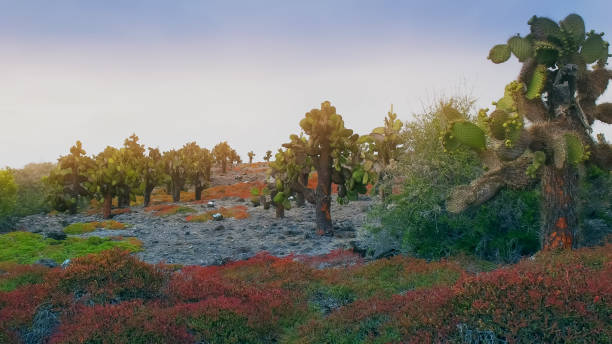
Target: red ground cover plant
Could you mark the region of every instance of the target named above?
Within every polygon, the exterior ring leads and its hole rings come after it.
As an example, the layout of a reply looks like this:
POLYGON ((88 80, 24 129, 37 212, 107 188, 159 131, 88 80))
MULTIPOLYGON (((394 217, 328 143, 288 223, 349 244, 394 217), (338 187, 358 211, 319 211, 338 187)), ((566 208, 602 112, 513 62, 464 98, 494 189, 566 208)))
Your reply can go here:
POLYGON ((43 304, 49 295, 49 288, 45 285, 39 283, 34 285, 25 285, 13 291, 7 292, 0 292, 0 339, 2 331, 8 337, 17 342, 16 330, 25 326, 29 326, 39 305, 43 304))
POLYGON ((177 325, 175 319, 169 317, 167 313, 157 303, 145 304, 140 300, 133 300, 114 305, 110 304, 92 306, 86 306, 81 304, 75 305, 64 319, 54 335, 50 339, 49 344, 72 343, 161 343, 194 343, 193 335, 189 334, 184 326, 177 325))
MULTIPOLYGON (((326 256, 310 258, 292 256, 277 258, 263 252, 246 261, 232 262, 222 266, 172 268, 164 265, 149 265, 124 252, 110 251, 75 259, 66 269, 56 268, 42 271, 43 283, 36 279, 7 292, 0 291, 0 340, 18 343, 18 333, 30 325, 37 308, 43 304, 51 305, 60 317, 61 324, 51 338, 51 343, 162 343, 166 342, 249 343, 273 342, 292 343, 391 343, 482 342, 486 338, 516 343, 564 342, 569 343, 610 343, 612 328, 612 244, 594 249, 582 249, 571 252, 542 252, 534 259, 476 275, 466 273, 456 263, 448 261, 431 262, 400 256, 367 263, 355 258, 352 252, 336 251, 326 256), (322 268, 321 263, 331 264, 322 268)), ((0 276, 26 274, 39 270, 4 266, 0 276)))
POLYGON ((316 256, 296 256, 296 260, 314 268, 319 269, 334 267, 346 267, 364 263, 364 259, 358 254, 351 250, 337 249, 328 254, 316 256))
POLYGON ((55 294, 71 294, 78 295, 78 299, 83 301, 90 300, 96 303, 115 302, 137 298, 144 299, 152 299, 160 296, 162 290, 169 278, 172 269, 164 264, 150 265, 129 254, 129 252, 116 249, 104 251, 99 254, 92 254, 74 259, 66 269, 54 269, 48 274, 46 282, 53 286, 55 294))
POLYGON ((202 196, 202 200, 191 202, 197 204, 205 203, 211 200, 216 199, 220 199, 226 197, 237 197, 245 199, 249 199, 251 196, 251 189, 256 188, 260 190, 264 188, 264 183, 261 181, 257 181, 251 182, 238 183, 230 185, 220 185, 211 187, 203 191, 202 196))
POLYGON ((212 210, 202 214, 194 215, 189 215, 184 219, 188 222, 205 222, 213 219, 213 215, 217 213, 222 214, 224 218, 246 219, 250 216, 247 211, 247 207, 243 205, 239 205, 228 208, 222 207, 216 210, 212 210))
POLYGON ((144 209, 145 211, 150 212, 155 216, 164 216, 173 215, 178 213, 191 212, 195 212, 195 209, 174 204, 159 204, 157 205, 149 206, 144 209))

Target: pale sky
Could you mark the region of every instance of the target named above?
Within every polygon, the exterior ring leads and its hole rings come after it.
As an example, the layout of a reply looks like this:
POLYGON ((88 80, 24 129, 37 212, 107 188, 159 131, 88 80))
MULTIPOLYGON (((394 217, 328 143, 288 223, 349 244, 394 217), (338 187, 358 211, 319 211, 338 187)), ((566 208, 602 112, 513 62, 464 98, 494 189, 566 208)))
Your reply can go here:
MULTIPOLYGON (((299 133, 299 120, 324 100, 330 100, 344 119, 346 126, 363 135, 381 125, 391 103, 402 120, 411 120, 431 99, 442 94, 471 93, 483 107, 503 96, 504 85, 516 78, 521 65, 514 59, 498 66, 486 59, 489 48, 517 33, 528 34, 527 20, 533 15, 547 16, 557 21, 574 12, 583 15, 588 29, 612 35, 612 1, 321 1, 122 1, 96 0, 86 1, 0 0, 0 166, 20 167, 30 162, 54 161, 80 139, 88 154, 97 154, 107 145, 118 146, 134 131, 145 145, 166 150, 194 141, 207 148, 226 140, 245 160, 247 151, 254 150, 258 162, 268 148, 275 152, 291 133, 299 133)), ((612 126, 599 124, 594 128, 612 140, 612 126)), ((612 101, 610 89, 599 101, 612 101)))

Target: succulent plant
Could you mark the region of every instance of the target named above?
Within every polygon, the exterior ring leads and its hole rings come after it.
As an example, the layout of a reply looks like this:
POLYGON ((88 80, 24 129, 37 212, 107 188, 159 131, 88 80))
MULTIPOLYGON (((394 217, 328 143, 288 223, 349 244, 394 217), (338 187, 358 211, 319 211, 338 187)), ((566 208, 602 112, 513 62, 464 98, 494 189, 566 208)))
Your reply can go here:
MULTIPOLYGON (((523 64, 519 77, 507 86, 503 97, 493 105, 497 106, 490 114, 488 109, 480 110, 479 117, 485 125, 480 132, 477 125, 469 125, 455 118, 443 134, 445 149, 455 149, 462 146, 474 149, 489 168, 485 174, 470 184, 458 187, 450 194, 446 209, 458 213, 470 206, 482 204, 491 198, 503 187, 521 188, 532 187, 539 178, 542 189, 541 212, 542 216, 541 239, 543 248, 570 248, 576 245, 575 238, 578 227, 576 204, 578 181, 578 164, 585 163, 595 164, 607 171, 612 170, 612 148, 601 135, 596 143, 591 136, 591 126, 595 120, 612 124, 612 103, 597 104, 597 99, 603 94, 612 75, 606 67, 609 44, 602 39, 603 34, 598 34, 593 31, 586 33, 582 18, 576 14, 571 14, 559 23, 547 18, 533 16, 529 22, 531 33, 524 37, 514 36, 508 40, 508 48, 523 64)), ((507 61, 507 50, 497 45, 490 50, 489 57, 495 63, 507 61)))
POLYGON ((174 202, 180 202, 180 193, 183 189, 187 180, 189 171, 187 168, 188 160, 184 150, 172 150, 163 153, 162 158, 166 174, 170 177, 170 183, 172 196, 174 202))
POLYGON ((150 206, 151 194, 155 187, 165 182, 167 178, 165 171, 161 153, 158 148, 152 148, 148 147, 148 155, 143 160, 142 188, 144 197, 144 207, 150 206))
POLYGON ((103 205, 102 210, 104 218, 111 218, 111 213, 112 199, 120 194, 124 175, 122 171, 122 154, 120 150, 111 146, 107 146, 103 151, 94 157, 95 164, 88 170, 90 192, 99 198, 103 199, 103 205))
POLYGON ((271 150, 267 150, 265 155, 263 159, 265 160, 263 161, 269 162, 272 156, 272 152, 271 150))
POLYGON ((251 166, 254 156, 255 158, 255 153, 253 151, 249 151, 251 152, 247 152, 249 153, 247 154, 249 158, 249 163, 251 166))
POLYGON ((72 214, 76 213, 78 204, 80 199, 88 197, 90 195, 87 184, 88 178, 87 170, 91 168, 93 162, 91 158, 87 157, 80 141, 76 141, 75 145, 70 148, 70 154, 59 157, 57 167, 51 171, 49 176, 45 178, 45 183, 48 187, 50 191, 48 197, 54 209, 62 211, 68 211, 72 214))
MULTIPOLYGON (((307 137, 300 137, 292 134, 290 143, 283 144, 295 157, 299 163, 303 160, 308 158, 317 172, 317 186, 314 191, 306 187, 307 179, 291 184, 290 190, 297 190, 298 194, 302 193, 309 202, 315 203, 316 224, 317 234, 329 234, 333 232, 331 213, 331 191, 332 181, 339 186, 339 200, 347 199, 347 191, 353 192, 355 184, 351 177, 353 172, 359 164, 359 154, 358 135, 351 130, 344 127, 344 122, 341 115, 337 114, 335 109, 329 101, 324 101, 319 109, 315 108, 308 112, 300 122, 300 126, 307 137)), ((285 188, 283 187, 283 198, 285 188)))
POLYGON ((209 187, 211 179, 211 172, 213 161, 213 156, 209 150, 205 148, 202 148, 194 142, 192 142, 184 145, 181 150, 185 158, 187 174, 187 181, 193 185, 195 193, 195 200, 201 200, 202 191, 208 187, 209 187))
POLYGON ((227 173, 227 166, 228 162, 232 162, 234 157, 232 155, 232 150, 228 143, 225 141, 216 145, 212 150, 212 154, 216 163, 221 164, 222 169, 222 173, 227 173))

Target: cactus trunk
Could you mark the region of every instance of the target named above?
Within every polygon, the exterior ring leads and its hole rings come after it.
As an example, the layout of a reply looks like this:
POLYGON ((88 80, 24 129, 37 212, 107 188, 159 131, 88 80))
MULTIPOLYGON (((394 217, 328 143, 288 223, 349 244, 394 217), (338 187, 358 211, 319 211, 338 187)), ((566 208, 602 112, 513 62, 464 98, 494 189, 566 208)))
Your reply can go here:
POLYGON ((203 192, 204 187, 202 186, 196 186, 195 189, 195 200, 201 200, 202 190, 203 192))
POLYGON ((118 196, 118 207, 120 208, 124 208, 129 207, 130 203, 130 195, 129 197, 130 192, 129 188, 126 188, 122 189, 118 196))
POLYGON ((577 201, 578 172, 576 168, 571 166, 558 169, 553 166, 545 166, 542 172, 542 206, 541 211, 542 215, 541 236, 542 249, 570 249, 576 246, 576 235, 578 228, 577 201))
POLYGON ((103 212, 103 217, 104 219, 108 219, 111 218, 112 195, 113 194, 108 193, 104 195, 103 212))
POLYGON ((319 166, 317 166, 318 179, 316 191, 315 209, 316 217, 316 223, 317 233, 322 234, 331 234, 333 229, 332 225, 331 216, 331 159, 329 142, 323 145, 319 159, 319 166))
POLYGON ((144 192, 144 206, 147 207, 149 206, 152 192, 154 188, 154 185, 153 185, 148 182, 146 182, 144 192))
POLYGON ((284 218, 284 211, 285 209, 283 205, 281 204, 276 204, 276 218, 284 218))

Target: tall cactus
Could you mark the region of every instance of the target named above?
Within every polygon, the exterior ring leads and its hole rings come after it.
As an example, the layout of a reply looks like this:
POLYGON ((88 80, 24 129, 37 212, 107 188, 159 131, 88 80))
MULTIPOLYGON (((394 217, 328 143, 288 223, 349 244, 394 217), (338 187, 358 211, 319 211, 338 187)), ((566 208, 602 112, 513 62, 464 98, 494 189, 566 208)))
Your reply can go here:
POLYGON ((255 153, 252 151, 250 151, 249 153, 248 151, 249 163, 251 166, 254 156, 255 158, 255 153))
POLYGON ((222 173, 226 173, 227 169, 227 165, 228 161, 231 161, 232 155, 232 150, 228 143, 225 141, 218 144, 213 148, 212 152, 215 162, 221 165, 222 169, 222 173))
MULTIPOLYGON (((300 122, 300 126, 308 137, 304 144, 297 141, 282 145, 287 148, 292 149, 297 153, 302 153, 312 159, 312 163, 318 174, 317 186, 313 196, 308 198, 314 199, 317 231, 320 234, 333 234, 331 214, 331 188, 332 180, 341 187, 339 194, 342 200, 347 194, 347 190, 353 195, 355 183, 351 177, 353 172, 358 166, 352 163, 359 136, 351 130, 344 127, 344 121, 328 100, 321 104, 321 109, 311 109, 300 122)), ((308 194, 305 185, 296 182, 296 186, 308 194)))
POLYGON ((167 175, 165 174, 162 156, 158 148, 152 148, 148 147, 148 154, 143 161, 143 166, 142 187, 144 195, 144 207, 150 206, 151 194, 155 187, 163 183, 166 179, 167 175))
POLYGON ((364 165, 366 171, 374 174, 379 182, 375 184, 376 189, 380 189, 381 198, 384 200, 390 192, 390 186, 387 180, 387 170, 392 163, 397 160, 402 149, 403 140, 401 136, 401 130, 403 126, 401 120, 397 119, 397 114, 393 112, 393 104, 384 121, 385 126, 375 128, 370 134, 360 137, 359 142, 362 146, 362 151, 363 158, 367 161, 364 165))
POLYGON ((185 156, 187 172, 187 178, 194 187, 196 200, 201 200, 202 191, 210 185, 211 175, 211 169, 213 161, 212 155, 208 149, 199 147, 194 141, 183 146, 181 150, 185 156))
POLYGON ((606 68, 609 44, 602 39, 603 34, 598 34, 593 31, 586 33, 582 17, 571 14, 558 24, 547 18, 533 16, 529 22, 531 33, 524 37, 518 35, 510 38, 506 44, 497 45, 490 50, 489 57, 495 64, 505 62, 513 54, 524 64, 518 78, 507 86, 503 97, 495 103, 495 110, 489 114, 487 108, 478 114, 482 123, 487 125, 484 129, 460 119, 451 120, 443 139, 445 147, 451 149, 463 146, 476 150, 489 170, 481 177, 470 184, 453 190, 447 203, 448 211, 459 212, 472 205, 479 205, 493 197, 502 187, 527 188, 539 177, 542 189, 541 212, 541 241, 543 249, 575 247, 578 224, 576 205, 578 182, 578 165, 584 162, 595 164, 607 171, 612 170, 612 148, 601 136, 596 143, 590 135, 592 123, 596 120, 612 124, 612 103, 596 104, 597 99, 603 94, 612 75, 611 71, 606 68))
POLYGON ((88 171, 89 183, 90 192, 103 200, 102 214, 104 218, 111 218, 111 213, 112 199, 121 192, 121 183, 124 178, 122 170, 121 151, 108 145, 105 150, 97 155, 94 159, 95 163, 88 171))
POLYGON ((139 139, 134 133, 130 137, 125 139, 123 147, 119 150, 120 158, 122 179, 120 183, 118 194, 118 205, 120 208, 129 207, 131 198, 138 189, 142 182, 143 166, 145 156, 144 155, 145 150, 144 145, 138 143, 139 139))
POLYGON ((91 158, 87 157, 80 141, 76 141, 76 144, 70 148, 70 154, 59 157, 57 166, 45 180, 46 184, 50 187, 51 191, 49 196, 52 204, 55 209, 62 211, 66 210, 72 214, 76 213, 78 204, 80 199, 89 195, 86 183, 88 179, 87 172, 93 162, 91 158))
POLYGON ((187 164, 187 160, 183 150, 174 150, 174 149, 163 153, 163 158, 165 170, 170 178, 170 183, 173 201, 178 203, 180 200, 180 193, 184 188, 188 175, 187 164))
POLYGON ((269 162, 272 156, 272 152, 271 150, 267 150, 265 155, 263 159, 265 160, 263 161, 269 162))

